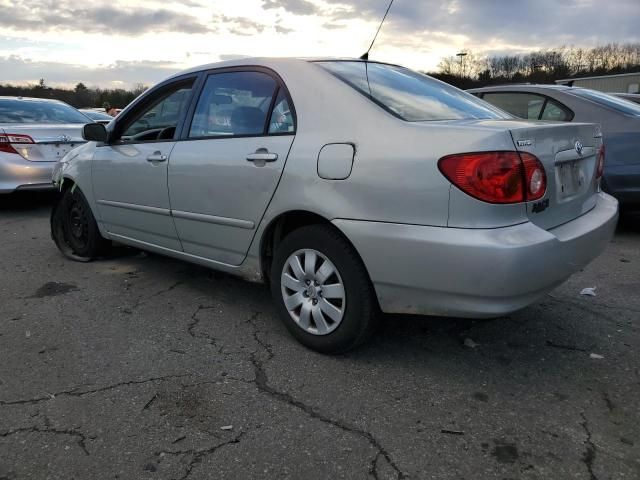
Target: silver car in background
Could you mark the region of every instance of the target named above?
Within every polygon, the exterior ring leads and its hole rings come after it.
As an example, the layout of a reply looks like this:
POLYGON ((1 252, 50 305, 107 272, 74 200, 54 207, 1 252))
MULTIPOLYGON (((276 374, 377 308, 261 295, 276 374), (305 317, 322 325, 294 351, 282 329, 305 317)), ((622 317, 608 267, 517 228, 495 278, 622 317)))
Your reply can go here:
POLYGON ((618 202, 598 189, 604 160, 599 126, 591 124, 536 124, 516 119, 471 95, 436 80, 398 66, 357 60, 256 59, 206 65, 177 74, 144 93, 107 126, 90 124, 83 130, 88 143, 64 157, 53 175, 62 192, 51 218, 52 236, 63 253, 73 259, 86 261, 103 255, 112 240, 270 284, 276 308, 289 331, 307 347, 323 352, 342 352, 359 344, 372 332, 379 312, 405 313, 486 318, 508 314, 531 304, 600 254, 614 234, 618 202))
POLYGON ((622 204, 640 205, 640 105, 613 95, 589 89, 556 85, 533 85, 521 84, 472 89, 468 91, 518 117, 533 120, 547 120, 571 122, 592 122, 601 124, 606 151, 606 161, 604 173, 603 188, 618 199, 622 204))
POLYGON ((90 118, 92 121, 106 125, 112 121, 114 117, 111 116, 105 113, 104 109, 82 108, 78 110, 83 114, 90 118))
POLYGON ((630 101, 634 103, 640 104, 640 94, 622 93, 613 93, 611 94, 615 96, 630 101))
POLYGON ((0 194, 21 190, 48 189, 53 188, 51 177, 54 166, 68 151, 85 142, 81 135, 83 125, 93 121, 64 102, 55 100, 20 97, 0 97, 0 194))

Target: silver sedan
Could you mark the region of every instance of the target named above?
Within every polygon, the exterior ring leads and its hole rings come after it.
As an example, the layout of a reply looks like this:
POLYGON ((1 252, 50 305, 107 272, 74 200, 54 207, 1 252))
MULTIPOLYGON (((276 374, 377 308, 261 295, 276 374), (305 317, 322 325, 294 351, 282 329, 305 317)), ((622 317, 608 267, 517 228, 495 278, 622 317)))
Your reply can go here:
POLYGON ((323 352, 341 352, 360 344, 373 330, 380 311, 483 318, 504 315, 528 306, 596 257, 611 239, 617 219, 617 201, 599 190, 604 161, 600 128, 592 124, 538 124, 519 120, 458 89, 399 66, 354 60, 250 59, 203 66, 177 74, 146 92, 108 125, 86 125, 83 136, 90 142, 64 157, 53 176, 62 193, 52 215, 52 234, 63 254, 82 262, 102 256, 112 240, 270 284, 277 310, 291 334, 308 347, 323 352))
POLYGON ((584 122, 593 122, 601 125, 607 154, 607 162, 605 166, 603 182, 604 189, 613 195, 623 204, 640 205, 640 129, 640 105, 613 95, 590 89, 557 85, 532 85, 524 84, 489 87, 469 90, 469 92, 521 118, 532 120, 542 120, 584 122))
POLYGON ((62 102, 55 100, 20 97, 0 97, 0 193, 10 193, 16 190, 53 189, 51 177, 54 166, 68 151, 85 142, 81 135, 83 126, 91 120, 74 108, 62 102))

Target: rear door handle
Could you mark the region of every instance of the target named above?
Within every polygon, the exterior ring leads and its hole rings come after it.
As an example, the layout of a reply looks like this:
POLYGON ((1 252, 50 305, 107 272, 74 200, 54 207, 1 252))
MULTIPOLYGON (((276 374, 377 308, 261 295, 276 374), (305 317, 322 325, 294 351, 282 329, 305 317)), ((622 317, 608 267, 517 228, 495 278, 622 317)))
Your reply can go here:
POLYGON ((162 162, 167 161, 168 157, 160 152, 161 151, 157 151, 152 154, 151 154, 147 157, 147 161, 152 162, 162 162))
POLYGON ((275 162, 278 158, 278 153, 272 153, 268 152, 268 150, 264 148, 259 148, 255 153, 247 155, 246 160, 253 162, 259 161, 266 162, 275 162))

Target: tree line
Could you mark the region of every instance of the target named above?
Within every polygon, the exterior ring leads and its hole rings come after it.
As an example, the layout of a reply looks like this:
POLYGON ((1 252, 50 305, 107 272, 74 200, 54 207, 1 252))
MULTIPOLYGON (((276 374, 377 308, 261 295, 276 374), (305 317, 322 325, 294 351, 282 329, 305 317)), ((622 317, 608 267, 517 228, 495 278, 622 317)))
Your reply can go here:
MULTIPOLYGON (((562 78, 640 72, 640 43, 610 43, 605 45, 591 48, 571 47, 564 46, 553 49, 540 50, 525 54, 483 56, 470 51, 463 51, 457 55, 443 58, 439 64, 437 72, 427 72, 432 76, 463 89, 503 83, 552 83, 562 78)), ((147 89, 141 82, 130 89, 106 89, 94 87, 90 88, 80 82, 72 89, 49 87, 43 78, 38 84, 22 86, 10 85, 0 85, 0 95, 46 98, 53 98, 64 101, 78 108, 89 107, 103 107, 108 104, 117 108, 123 108, 147 89)))
POLYGON ((143 84, 138 84, 129 90, 125 89, 106 89, 94 87, 90 88, 80 82, 72 89, 59 88, 47 86, 45 80, 41 79, 38 84, 34 85, 19 86, 15 85, 0 85, 0 96, 17 96, 43 98, 49 98, 61 100, 77 108, 94 107, 104 107, 108 104, 117 108, 123 108, 139 95, 147 89, 143 84))
POLYGON ((557 80, 572 77, 579 77, 636 72, 640 70, 640 43, 610 43, 605 45, 591 48, 571 47, 563 46, 558 48, 540 50, 525 54, 484 56, 468 51, 461 52, 457 55, 443 58, 438 66, 439 71, 428 74, 462 88, 471 88, 494 84, 527 82, 534 83, 553 83, 557 80))

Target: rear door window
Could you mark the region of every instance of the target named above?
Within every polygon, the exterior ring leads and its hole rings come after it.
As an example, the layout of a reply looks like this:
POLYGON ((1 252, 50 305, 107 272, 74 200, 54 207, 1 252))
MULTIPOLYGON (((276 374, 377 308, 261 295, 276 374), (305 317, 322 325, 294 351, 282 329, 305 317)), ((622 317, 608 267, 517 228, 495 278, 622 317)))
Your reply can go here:
POLYGON ((294 116, 289 101, 283 88, 280 88, 273 109, 270 120, 268 134, 286 133, 291 133, 295 131, 294 116))
POLYGON ((273 100, 277 93, 279 88, 275 79, 263 72, 242 71, 210 74, 207 79, 197 104, 189 132, 189 138, 231 137, 236 136, 257 136, 266 134, 267 129, 288 129, 286 112, 290 109, 281 101, 275 103, 281 114, 274 120, 270 114, 273 100), (268 126, 267 118, 271 119, 268 126))

